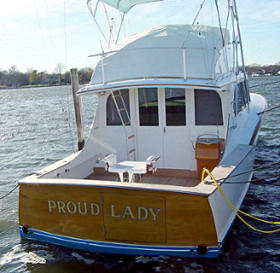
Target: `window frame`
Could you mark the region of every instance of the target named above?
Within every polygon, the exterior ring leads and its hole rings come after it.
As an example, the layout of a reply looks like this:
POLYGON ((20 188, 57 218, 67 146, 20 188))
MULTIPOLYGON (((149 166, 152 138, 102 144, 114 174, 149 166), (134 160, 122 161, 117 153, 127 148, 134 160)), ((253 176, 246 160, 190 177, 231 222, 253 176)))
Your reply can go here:
MULTIPOLYGON (((138 109, 138 113, 139 117, 138 118, 139 126, 143 127, 146 126, 150 127, 153 126, 157 126, 157 128, 160 124, 160 115, 159 111, 160 105, 160 99, 159 88, 155 87, 145 87, 141 88, 138 88, 138 106, 137 104, 138 109), (155 90, 156 92, 156 103, 157 101, 156 108, 157 108, 156 115, 152 117, 152 113, 150 112, 154 110, 151 108, 156 106, 149 107, 149 106, 144 108, 146 108, 146 112, 145 114, 143 110, 141 114, 141 109, 140 105, 141 101, 140 92, 144 91, 142 90, 147 90, 147 92, 149 92, 149 89, 155 90), (154 121, 154 123, 150 123, 150 124, 146 121, 150 121, 147 119, 146 118, 148 115, 151 122, 152 121, 154 121)), ((144 101, 143 104, 148 104, 154 102, 147 100, 149 101, 144 101)), ((146 95, 150 93, 148 93, 144 95, 145 97, 149 97, 146 95)))
MULTIPOLYGON (((164 95, 164 106, 165 122, 165 126, 186 126, 187 124, 187 118, 186 109, 187 111, 186 103, 187 105, 186 96, 186 89, 183 87, 171 87, 169 88, 165 88, 163 89, 164 95), (183 119, 181 120, 182 122, 178 124, 174 123, 172 125, 172 117, 168 118, 168 113, 170 114, 173 112, 168 112, 168 107, 171 109, 173 108, 171 107, 167 105, 167 98, 166 93, 168 90, 168 89, 172 91, 174 90, 178 90, 183 91, 184 101, 184 105, 180 106, 185 109, 183 110, 185 111, 178 112, 176 113, 175 111, 175 116, 177 113, 179 118, 181 114, 182 116, 183 114, 183 119)), ((171 101, 173 102, 177 100, 175 99, 171 101)), ((176 98, 176 96, 173 96, 173 98, 176 98)), ((178 119, 177 119, 178 121, 180 120, 178 119)), ((177 98, 179 98, 178 96, 177 98)), ((173 109, 176 107, 175 105, 175 107, 173 109)))
POLYGON ((232 108, 234 117, 235 116, 236 116, 241 112, 248 107, 249 101, 249 96, 247 96, 246 86, 245 81, 241 81, 236 84, 234 88, 233 104, 232 108), (243 101, 242 102, 242 103, 239 102, 243 101))
MULTIPOLYGON (((106 126, 123 126, 120 116, 119 112, 117 109, 116 105, 112 96, 112 93, 110 93, 107 98, 106 101, 106 126), (113 121, 112 114, 116 115, 115 121, 113 121), (111 104, 110 106, 108 105, 111 104)), ((120 92, 123 99, 128 113, 129 119, 128 118, 127 120, 126 113, 124 113, 125 116, 122 115, 123 120, 125 125, 130 127, 130 121, 129 124, 126 124, 125 123, 131 119, 130 106, 130 92, 128 88, 125 89, 120 89, 112 91, 115 93, 120 92), (124 96, 123 92, 127 93, 128 94, 124 96)), ((121 101, 117 102, 119 108, 123 108, 121 104, 123 103, 121 101)))
MULTIPOLYGON (((223 126, 224 124, 224 119, 223 106, 220 94, 216 90, 208 89, 204 89, 194 88, 194 122, 195 126, 223 126), (201 109, 205 109, 200 106, 205 102, 203 100, 199 102, 199 98, 198 96, 203 92, 208 92, 214 94, 217 99, 216 102, 215 106, 217 106, 212 109, 217 109, 218 112, 215 115, 215 120, 219 119, 218 120, 219 122, 214 124, 214 123, 203 121, 204 117, 203 114, 210 116, 207 110, 204 114, 201 109), (199 116, 199 113, 201 113, 201 116, 199 116), (198 95, 195 94, 200 94, 198 95)), ((204 99, 205 95, 201 97, 204 99)), ((216 101, 211 101, 214 102, 216 101)))

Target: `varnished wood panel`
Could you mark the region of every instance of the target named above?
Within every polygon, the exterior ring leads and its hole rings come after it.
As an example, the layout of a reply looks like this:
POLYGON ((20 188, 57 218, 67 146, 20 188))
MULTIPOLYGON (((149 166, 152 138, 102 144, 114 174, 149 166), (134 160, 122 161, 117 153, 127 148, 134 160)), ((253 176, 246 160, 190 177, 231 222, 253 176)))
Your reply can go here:
POLYGON ((197 245, 202 244, 209 245, 213 245, 217 244, 217 240, 216 235, 213 218, 209 208, 208 199, 205 197, 200 197, 193 195, 188 195, 187 197, 184 195, 172 195, 170 194, 167 199, 168 199, 166 209, 167 213, 166 218, 167 219, 166 224, 167 228, 168 240, 169 241, 176 245, 181 245, 183 241, 186 244, 197 245))
POLYGON ((148 195, 140 194, 136 191, 133 195, 118 194, 114 194, 107 192, 103 194, 104 200, 104 224, 106 232, 105 237, 106 240, 121 241, 149 242, 166 243, 165 213, 165 198, 153 196, 152 198, 148 198, 148 195))
POLYGON ((29 227, 57 234, 92 240, 105 240, 129 243, 162 245, 187 246, 202 244, 212 246, 217 244, 217 238, 212 214, 207 197, 181 193, 107 187, 100 187, 80 185, 38 184, 21 184, 19 200, 19 219, 20 225, 28 225, 29 227), (152 208, 154 213, 159 209, 161 209, 153 222, 151 211, 146 219, 143 215, 148 208, 152 208), (139 207, 143 207, 140 217, 137 211, 139 207), (113 215, 121 217, 112 217, 112 203, 114 207, 113 215), (99 208, 98 213, 95 206, 99 208))
POLYGON ((54 186, 43 185, 38 184, 38 185, 20 185, 19 216, 19 221, 20 225, 27 225, 32 228, 34 228, 52 233, 59 234, 87 239, 103 240, 103 217, 102 206, 100 206, 102 200, 99 192, 93 190, 88 187, 74 187, 58 185, 54 186), (91 210, 90 203, 99 204, 100 211, 98 215, 92 215, 91 210), (87 214, 80 214, 78 207, 78 202, 81 202, 81 212, 85 201, 87 205, 87 214), (50 210, 48 201, 52 201, 56 202, 56 207, 54 207, 50 210), (76 203, 76 211, 74 214, 74 207, 72 203, 67 203, 70 201, 76 203), (65 204, 63 210, 63 204, 65 204))

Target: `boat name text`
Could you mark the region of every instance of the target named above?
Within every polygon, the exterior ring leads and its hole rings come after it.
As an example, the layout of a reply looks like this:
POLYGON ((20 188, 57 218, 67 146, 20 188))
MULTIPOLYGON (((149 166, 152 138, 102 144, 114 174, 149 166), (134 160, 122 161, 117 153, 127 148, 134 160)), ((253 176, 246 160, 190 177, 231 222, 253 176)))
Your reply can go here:
MULTIPOLYGON (((78 201, 79 202, 72 201, 48 200, 48 209, 49 213, 58 212, 56 213, 73 215, 75 214, 96 216, 100 215, 101 211, 100 204, 92 202, 78 201)), ((121 219, 129 218, 133 220, 142 220, 151 219, 152 221, 156 221, 162 209, 160 208, 155 208, 140 206, 131 206, 127 205, 119 209, 115 204, 110 204, 109 211, 110 209, 110 216, 113 218, 123 218, 121 219)))

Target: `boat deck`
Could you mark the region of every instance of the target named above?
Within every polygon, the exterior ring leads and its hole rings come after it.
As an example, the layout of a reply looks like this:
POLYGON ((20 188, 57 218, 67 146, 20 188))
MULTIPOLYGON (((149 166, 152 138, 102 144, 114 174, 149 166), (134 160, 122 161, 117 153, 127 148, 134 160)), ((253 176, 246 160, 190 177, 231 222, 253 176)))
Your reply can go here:
MULTIPOLYGON (((159 169, 153 174, 135 175, 135 182, 150 184, 170 185, 188 187, 193 187, 199 184, 200 181, 197 179, 197 175, 195 171, 181 170, 175 170, 159 169)), ((119 177, 117 173, 106 172, 104 168, 95 168, 93 173, 90 174, 86 179, 94 180, 109 181, 119 181, 119 177)))

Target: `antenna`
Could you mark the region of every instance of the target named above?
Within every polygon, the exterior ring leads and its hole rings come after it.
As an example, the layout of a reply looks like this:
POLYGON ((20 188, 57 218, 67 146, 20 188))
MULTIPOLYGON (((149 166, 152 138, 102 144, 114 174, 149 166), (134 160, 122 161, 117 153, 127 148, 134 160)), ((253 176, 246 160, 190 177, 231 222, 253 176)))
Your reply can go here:
MULTIPOLYGON (((203 1, 200 5, 198 12, 196 14, 191 26, 193 26, 195 23, 203 7, 206 0, 203 0, 203 1)), ((185 43, 187 40, 190 34, 191 30, 191 28, 187 33, 182 45, 182 49, 184 47, 185 43)))
POLYGON ((91 2, 93 1, 91 0, 87 0, 87 5, 91 15, 92 15, 94 21, 103 37, 107 44, 109 49, 111 47, 111 43, 116 44, 118 41, 120 34, 124 21, 125 16, 125 12, 120 12, 120 21, 117 33, 116 39, 114 39, 115 37, 113 30, 116 29, 115 26, 115 22, 113 17, 110 18, 109 13, 105 4, 102 0, 97 0, 96 4, 95 5, 94 11, 93 11, 91 2), (107 36, 102 29, 96 18, 96 17, 98 6, 101 1, 102 3, 102 4, 107 22, 109 30, 108 38, 107 36))
POLYGON ((96 14, 99 2, 101 1, 99 0, 98 0, 95 6, 94 13, 92 10, 91 4, 90 4, 92 0, 87 0, 87 6, 89 10, 91 15, 92 15, 93 19, 97 26, 100 32, 107 43, 108 43, 108 40, 105 35, 97 21, 95 15, 96 17, 96 14))

